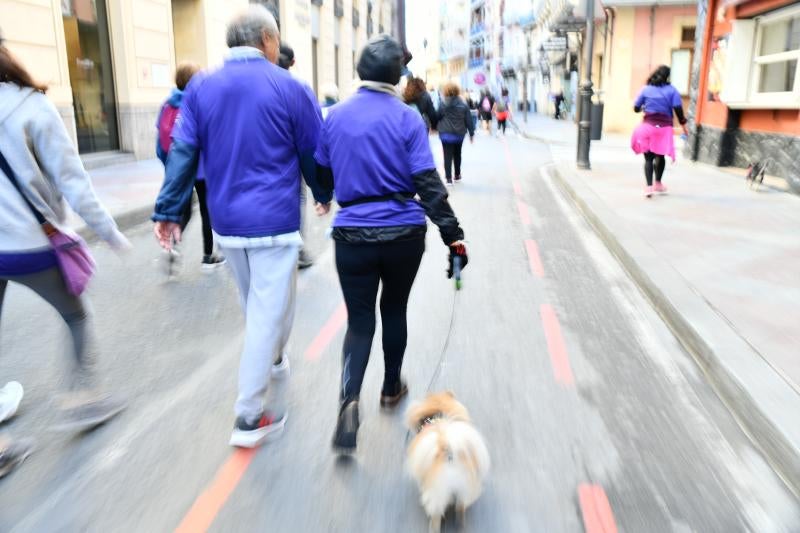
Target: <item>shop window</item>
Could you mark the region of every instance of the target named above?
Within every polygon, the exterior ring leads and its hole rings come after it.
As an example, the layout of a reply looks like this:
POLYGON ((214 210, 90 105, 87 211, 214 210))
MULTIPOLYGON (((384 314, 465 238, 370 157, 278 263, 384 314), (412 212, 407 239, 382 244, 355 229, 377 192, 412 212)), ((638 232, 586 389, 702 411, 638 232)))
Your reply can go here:
POLYGON ((689 95, 692 50, 688 49, 678 49, 671 52, 671 83, 679 92, 683 96, 689 95))
POLYGON ((800 28, 800 5, 752 20, 736 20, 733 24, 733 31, 729 38, 725 75, 722 81, 721 99, 733 108, 800 108, 800 28))

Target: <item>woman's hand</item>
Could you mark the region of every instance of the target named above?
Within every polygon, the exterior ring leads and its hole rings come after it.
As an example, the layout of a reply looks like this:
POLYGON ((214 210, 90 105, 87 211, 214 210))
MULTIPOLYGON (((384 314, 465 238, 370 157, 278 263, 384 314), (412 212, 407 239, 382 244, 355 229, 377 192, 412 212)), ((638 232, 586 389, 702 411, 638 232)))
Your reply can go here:
POLYGON ((454 276, 454 259, 459 256, 461 271, 465 268, 468 263, 468 257, 466 247, 463 241, 455 241, 449 245, 450 254, 449 255, 449 267, 447 273, 448 280, 454 276))
POLYGON ((323 203, 315 203, 315 211, 318 216, 324 216, 328 214, 330 210, 331 204, 329 203, 321 204, 323 203))

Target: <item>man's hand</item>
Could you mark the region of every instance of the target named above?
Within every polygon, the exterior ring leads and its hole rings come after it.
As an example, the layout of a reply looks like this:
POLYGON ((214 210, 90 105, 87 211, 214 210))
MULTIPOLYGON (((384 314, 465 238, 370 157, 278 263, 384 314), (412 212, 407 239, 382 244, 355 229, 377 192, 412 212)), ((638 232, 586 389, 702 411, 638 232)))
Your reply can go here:
POLYGON ((181 241, 182 233, 179 223, 164 221, 157 221, 154 226, 154 233, 161 247, 167 250, 171 250, 174 243, 178 243, 181 241))
POLYGON ((326 215, 330 212, 331 204, 329 203, 315 203, 315 210, 317 215, 321 217, 326 215))

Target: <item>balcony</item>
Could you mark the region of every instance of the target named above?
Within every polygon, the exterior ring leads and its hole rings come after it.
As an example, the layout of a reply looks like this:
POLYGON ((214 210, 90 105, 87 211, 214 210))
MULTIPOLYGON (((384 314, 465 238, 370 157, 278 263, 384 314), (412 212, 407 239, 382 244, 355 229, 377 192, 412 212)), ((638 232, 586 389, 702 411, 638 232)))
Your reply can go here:
POLYGON ((358 28, 360 25, 360 13, 357 7, 354 6, 352 9, 352 20, 353 28, 358 28))
POLYGON ((338 18, 342 18, 344 15, 344 4, 343 0, 334 0, 334 16, 338 18))

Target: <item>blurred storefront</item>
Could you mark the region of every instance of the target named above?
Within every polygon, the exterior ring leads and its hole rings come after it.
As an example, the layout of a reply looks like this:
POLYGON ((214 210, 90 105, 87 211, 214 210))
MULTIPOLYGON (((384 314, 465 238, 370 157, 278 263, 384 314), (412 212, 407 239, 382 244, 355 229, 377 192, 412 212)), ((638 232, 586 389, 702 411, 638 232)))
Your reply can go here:
POLYGON ((704 23, 697 45, 698 60, 695 64, 697 80, 693 87, 691 116, 695 118, 688 150, 692 158, 717 165, 745 167, 754 162, 767 162, 767 173, 785 178, 795 190, 800 191, 800 62, 800 4, 795 0, 701 0, 697 17, 704 23))
MULTIPOLYGON (((232 14, 248 5, 248 0, 21 0, 0 0, 0 21, 9 46, 21 59, 36 78, 50 85, 49 96, 55 104, 82 154, 118 151, 132 153, 138 158, 153 158, 154 126, 160 106, 173 84, 175 65, 184 60, 194 61, 207 68, 222 63, 226 53, 225 26, 232 14)), ((398 35, 402 27, 398 13, 402 2, 386 0, 249 0, 268 6, 279 20, 283 39, 294 48, 296 57, 295 73, 317 89, 334 82, 343 97, 352 91, 357 53, 370 35, 382 32, 398 35)))

